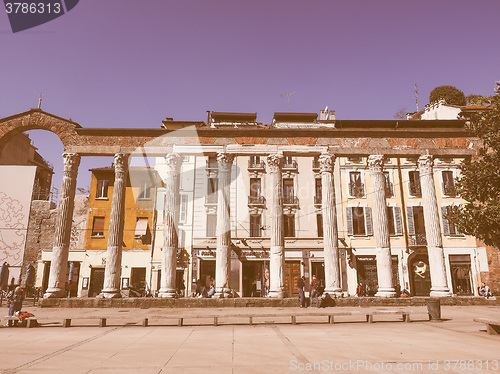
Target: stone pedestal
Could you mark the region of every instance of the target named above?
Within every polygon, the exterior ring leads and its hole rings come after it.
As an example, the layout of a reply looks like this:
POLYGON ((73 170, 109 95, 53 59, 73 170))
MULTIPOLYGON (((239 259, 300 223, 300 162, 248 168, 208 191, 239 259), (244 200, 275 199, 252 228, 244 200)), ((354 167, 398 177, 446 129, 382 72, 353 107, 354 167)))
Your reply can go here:
POLYGON ((180 180, 180 170, 183 157, 178 154, 170 154, 165 157, 167 170, 166 172, 165 187, 164 222, 164 243, 162 251, 161 274, 161 285, 158 296, 165 298, 172 298, 177 296, 176 291, 176 273, 178 240, 178 232, 177 234, 178 225, 180 202, 179 190, 180 180))
POLYGON ((234 156, 226 153, 220 153, 217 155, 218 167, 217 215, 216 232, 217 239, 216 256, 215 293, 215 297, 221 298, 230 295, 229 279, 230 269, 231 239, 230 214, 230 193, 231 171, 234 156))
POLYGON ((283 210, 283 183, 282 178, 283 154, 268 155, 267 160, 271 176, 272 192, 270 204, 271 216, 270 256, 270 285, 269 296, 276 298, 286 298, 284 268, 284 233, 283 210))
POLYGON ((418 163, 422 195, 423 210, 425 223, 425 228, 431 280, 431 289, 430 296, 435 297, 443 297, 452 295, 449 289, 447 281, 444 253, 442 241, 439 212, 436 195, 433 173, 433 167, 434 161, 432 155, 423 155, 418 159, 418 163))
POLYGON ((128 155, 121 153, 117 153, 114 157, 115 177, 113 187, 113 191, 111 211, 108 237, 107 256, 105 270, 105 276, 103 289, 101 295, 106 298, 117 298, 121 297, 120 288, 121 265, 122 259, 122 251, 124 220, 125 198, 128 170, 128 155))
POLYGON ((371 155, 368 159, 368 163, 370 171, 371 192, 372 198, 373 224, 373 230, 376 247, 377 277, 378 279, 378 290, 375 296, 382 297, 395 297, 396 295, 392 275, 392 265, 390 243, 390 238, 388 226, 387 207, 385 193, 385 177, 383 171, 384 155, 371 155))
POLYGON ((69 249, 74 203, 77 175, 80 162, 80 155, 73 153, 66 153, 62 155, 64 160, 63 179, 61 189, 60 199, 57 213, 54 242, 48 285, 44 298, 61 297, 65 297, 66 291, 65 292, 66 273, 69 249))
POLYGON ((327 154, 322 154, 319 159, 321 178, 322 200, 322 215, 323 231, 324 253, 325 287, 324 292, 341 297, 342 295, 340 276, 338 240, 338 235, 333 174, 335 161, 335 156, 327 154))

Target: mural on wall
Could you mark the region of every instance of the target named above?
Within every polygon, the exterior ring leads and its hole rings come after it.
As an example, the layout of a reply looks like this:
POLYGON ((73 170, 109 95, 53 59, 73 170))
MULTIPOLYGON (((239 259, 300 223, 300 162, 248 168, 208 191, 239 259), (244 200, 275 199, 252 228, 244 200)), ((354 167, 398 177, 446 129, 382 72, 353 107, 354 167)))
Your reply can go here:
POLYGON ((32 192, 36 169, 34 166, 0 166, 0 263, 6 262, 11 266, 21 266, 25 247, 32 192))

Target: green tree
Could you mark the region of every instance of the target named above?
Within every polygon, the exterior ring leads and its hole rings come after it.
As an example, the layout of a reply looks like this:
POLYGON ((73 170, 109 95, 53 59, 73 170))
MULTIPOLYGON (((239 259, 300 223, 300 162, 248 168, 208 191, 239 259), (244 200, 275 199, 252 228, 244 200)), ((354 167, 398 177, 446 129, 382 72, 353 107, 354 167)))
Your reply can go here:
POLYGON ((473 136, 478 137, 482 142, 482 146, 476 157, 461 163, 461 174, 457 182, 457 187, 461 197, 468 202, 461 206, 454 206, 447 216, 451 222, 455 223, 460 231, 478 238, 487 244, 500 249, 500 84, 496 95, 492 96, 490 108, 477 113, 471 118, 468 128, 473 136))
POLYGON ((435 88, 431 91, 429 99, 429 103, 433 103, 438 101, 443 98, 447 104, 461 106, 466 106, 466 101, 464 93, 455 87, 453 86, 446 85, 444 86, 439 86, 435 88))
POLYGON ((471 95, 466 96, 466 101, 468 105, 479 106, 481 106, 486 104, 490 104, 492 99, 492 96, 487 96, 471 94, 471 95))

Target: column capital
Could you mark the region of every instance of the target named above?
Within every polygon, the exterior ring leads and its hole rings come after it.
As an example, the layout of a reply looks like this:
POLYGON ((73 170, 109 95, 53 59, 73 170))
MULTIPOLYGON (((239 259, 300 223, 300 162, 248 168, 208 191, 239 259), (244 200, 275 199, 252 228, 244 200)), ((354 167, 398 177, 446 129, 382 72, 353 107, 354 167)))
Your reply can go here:
POLYGON ((230 164, 234 161, 235 156, 232 154, 224 152, 221 152, 217 154, 217 162, 225 164, 225 163, 230 164))
POLYGON ((64 167, 64 171, 69 171, 69 172, 73 171, 78 168, 80 163, 81 157, 79 154, 75 153, 63 153, 64 167))
POLYGON ((129 155, 124 153, 116 153, 114 156, 114 160, 115 174, 123 174, 127 172, 128 168, 128 163, 129 155))
POLYGON ((368 158, 368 165, 370 170, 372 171, 376 171, 380 172, 383 170, 384 162, 384 155, 370 155, 368 158))
POLYGON ((421 155, 418 159, 418 165, 419 169, 428 169, 426 170, 432 171, 434 164, 434 157, 431 155, 427 155, 421 155))
POLYGON ((320 173, 332 173, 334 168, 335 160, 335 156, 333 155, 328 154, 324 153, 326 154, 321 154, 318 159, 319 164, 320 168, 320 173))
POLYGON ((282 168, 284 158, 282 153, 278 153, 274 154, 271 154, 267 156, 267 162, 270 169, 270 172, 280 172, 282 168))
POLYGON ((182 155, 175 153, 170 153, 172 154, 167 154, 165 157, 166 164, 169 171, 172 171, 179 172, 182 163, 183 157, 182 155))

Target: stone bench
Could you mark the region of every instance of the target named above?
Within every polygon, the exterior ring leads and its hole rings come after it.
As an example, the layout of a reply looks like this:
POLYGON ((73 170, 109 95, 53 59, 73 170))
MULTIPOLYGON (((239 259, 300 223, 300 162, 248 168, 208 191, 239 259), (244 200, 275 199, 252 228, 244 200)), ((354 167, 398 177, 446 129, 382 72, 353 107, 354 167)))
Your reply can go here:
POLYGON ((182 327, 185 319, 212 319, 214 327, 220 325, 220 319, 248 319, 248 325, 255 325, 255 318, 290 318, 290 323, 295 325, 297 322, 297 318, 308 317, 327 317, 326 323, 334 324, 335 320, 335 316, 344 316, 361 315, 361 312, 316 312, 314 313, 310 313, 276 314, 278 313, 250 314, 218 315, 213 315, 186 316, 172 315, 150 316, 147 317, 142 320, 142 326, 145 327, 149 326, 149 321, 153 319, 173 320, 177 320, 177 326, 182 327))
MULTIPOLYGON (((29 328, 36 327, 38 326, 38 322, 36 318, 37 317, 29 317, 25 319, 26 323, 26 325, 25 326, 29 328)), ((23 323, 19 320, 19 318, 15 316, 5 316, 3 319, 6 321, 11 321, 18 322, 18 324, 19 324, 23 323)))
MULTIPOLYGON (((93 320, 98 319, 99 321, 99 327, 106 327, 107 323, 107 319, 112 318, 112 317, 89 316, 88 316, 80 316, 72 319, 83 320, 93 320)), ((62 327, 66 328, 71 326, 71 324, 72 318, 63 318, 62 325, 62 327)))
POLYGON ((381 310, 379 311, 373 311, 366 314, 366 321, 369 323, 374 323, 374 318, 373 320, 374 315, 401 315, 403 320, 403 322, 410 322, 410 317, 409 313, 405 311, 395 310, 381 310))
POLYGON ((491 319, 483 318, 475 318, 474 321, 477 322, 481 323, 485 323, 487 328, 487 332, 492 335, 500 335, 500 319, 495 320, 491 319))

